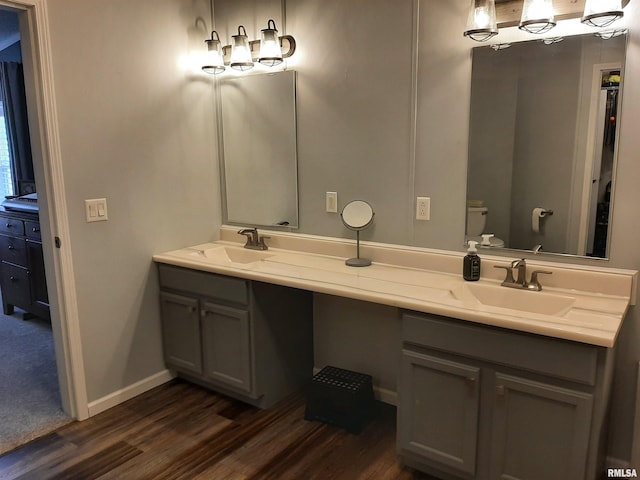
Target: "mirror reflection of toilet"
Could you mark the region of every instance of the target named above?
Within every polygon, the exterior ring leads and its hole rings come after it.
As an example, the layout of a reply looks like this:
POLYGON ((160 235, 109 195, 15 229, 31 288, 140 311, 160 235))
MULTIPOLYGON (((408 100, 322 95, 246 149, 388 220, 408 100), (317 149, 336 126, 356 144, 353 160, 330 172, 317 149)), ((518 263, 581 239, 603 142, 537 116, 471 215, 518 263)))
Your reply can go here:
POLYGON ((468 206, 466 227, 467 241, 472 240, 477 241, 479 246, 486 247, 493 247, 495 248, 504 247, 504 241, 501 239, 496 237, 492 234, 486 233, 484 229, 486 225, 486 220, 488 212, 488 208, 483 206, 468 206))

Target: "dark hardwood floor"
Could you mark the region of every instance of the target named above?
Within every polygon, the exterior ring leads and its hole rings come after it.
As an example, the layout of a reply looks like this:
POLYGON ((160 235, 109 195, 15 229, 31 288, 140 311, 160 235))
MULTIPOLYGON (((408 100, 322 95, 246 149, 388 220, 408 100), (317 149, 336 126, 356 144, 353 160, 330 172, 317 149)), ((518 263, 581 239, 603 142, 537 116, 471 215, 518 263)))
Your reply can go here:
POLYGON ((0 457, 0 479, 27 479, 31 480, 66 479, 80 480, 97 479, 151 479, 220 480, 295 479, 342 480, 365 479, 386 480, 433 479, 428 476, 401 466, 395 452, 395 408, 378 403, 375 419, 357 436, 332 426, 303 420, 305 402, 303 394, 291 396, 269 410, 261 410, 180 380, 175 380, 82 422, 75 422, 0 457))

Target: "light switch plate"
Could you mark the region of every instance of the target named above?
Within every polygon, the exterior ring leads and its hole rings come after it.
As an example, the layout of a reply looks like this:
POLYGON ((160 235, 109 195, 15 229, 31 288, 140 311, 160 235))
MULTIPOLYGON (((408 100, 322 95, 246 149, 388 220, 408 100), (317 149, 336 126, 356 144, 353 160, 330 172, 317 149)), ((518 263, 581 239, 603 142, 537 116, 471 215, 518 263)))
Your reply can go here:
POLYGON ((105 221, 108 220, 107 202, 106 198, 102 198, 98 199, 85 199, 85 205, 86 221, 89 222, 105 221))

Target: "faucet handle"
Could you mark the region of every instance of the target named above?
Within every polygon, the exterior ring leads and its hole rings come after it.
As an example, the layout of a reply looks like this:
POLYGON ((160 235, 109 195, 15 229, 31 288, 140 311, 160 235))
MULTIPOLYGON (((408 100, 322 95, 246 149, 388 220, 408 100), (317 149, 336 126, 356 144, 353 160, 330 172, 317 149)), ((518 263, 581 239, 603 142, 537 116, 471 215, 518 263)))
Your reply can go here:
POLYGON ((494 268, 505 269, 506 271, 506 276, 503 282, 502 281, 502 285, 509 284, 514 284, 515 282, 513 275, 512 267, 510 266, 494 265, 494 268))
POLYGON ((272 237, 263 235, 259 237, 258 245, 261 249, 266 250, 268 249, 268 247, 265 242, 265 240, 269 239, 272 237))
POLYGON ((527 288, 533 290, 538 291, 542 290, 542 286, 539 282, 538 277, 539 274, 551 274, 554 272, 548 271, 538 270, 534 270, 531 275, 531 277, 530 281, 527 285, 527 288))

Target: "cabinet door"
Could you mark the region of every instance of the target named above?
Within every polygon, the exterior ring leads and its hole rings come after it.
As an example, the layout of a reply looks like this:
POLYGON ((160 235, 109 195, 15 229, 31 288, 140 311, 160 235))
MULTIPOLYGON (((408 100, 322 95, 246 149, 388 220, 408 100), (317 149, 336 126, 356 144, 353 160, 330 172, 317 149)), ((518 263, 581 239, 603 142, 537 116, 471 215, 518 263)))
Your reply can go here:
POLYGON ((167 366, 186 371, 202 374, 202 364, 200 322, 197 299, 190 297, 161 292, 160 296, 161 300, 162 334, 163 340, 164 358, 167 366))
POLYGON ((495 397, 492 441, 491 480, 584 480, 592 413, 592 395, 512 376, 496 373, 495 378, 495 397))
POLYGON ((480 369, 476 367, 403 349, 402 372, 399 405, 398 432, 401 449, 417 454, 427 460, 434 461, 466 474, 475 475, 478 425, 480 369))
POLYGON ((202 327, 205 376, 231 387, 236 390, 251 393, 252 389, 251 346, 251 338, 250 319, 248 311, 220 305, 208 302, 203 302, 202 311, 202 327))

